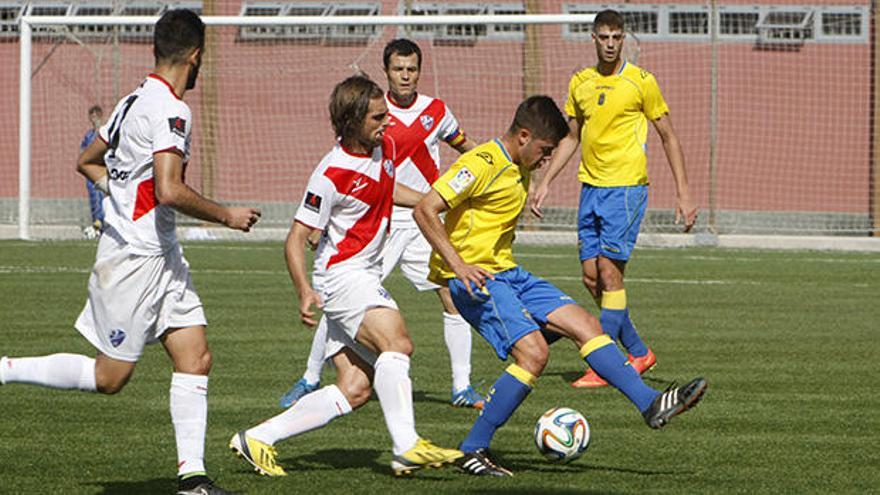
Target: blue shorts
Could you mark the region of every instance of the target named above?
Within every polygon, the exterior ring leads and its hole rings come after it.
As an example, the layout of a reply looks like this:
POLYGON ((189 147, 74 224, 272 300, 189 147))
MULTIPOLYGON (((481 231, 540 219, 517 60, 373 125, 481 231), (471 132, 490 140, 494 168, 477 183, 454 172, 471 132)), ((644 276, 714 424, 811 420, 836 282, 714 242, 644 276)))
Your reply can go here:
POLYGON ((550 283, 518 267, 494 275, 494 280, 486 279, 485 291, 473 288, 474 296, 469 295, 462 282, 457 279, 449 279, 448 284, 453 302, 466 321, 491 344, 500 359, 506 360, 511 349, 519 339, 534 331, 541 331, 548 343, 558 340, 561 335, 545 330, 548 315, 560 307, 570 304, 575 304, 574 300, 550 283))
POLYGON ((603 256, 613 260, 627 261, 630 257, 638 236, 640 225, 647 208, 648 196, 648 186, 598 187, 582 184, 578 214, 578 234, 580 261, 603 256))

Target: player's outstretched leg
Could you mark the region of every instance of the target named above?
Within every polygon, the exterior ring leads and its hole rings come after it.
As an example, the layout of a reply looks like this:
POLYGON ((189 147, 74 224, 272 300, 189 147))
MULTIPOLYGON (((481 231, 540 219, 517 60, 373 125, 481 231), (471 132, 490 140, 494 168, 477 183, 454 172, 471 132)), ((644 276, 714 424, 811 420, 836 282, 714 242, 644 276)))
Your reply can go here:
POLYGON ((642 413, 646 422, 651 428, 658 429, 666 425, 672 417, 684 412, 698 403, 707 389, 707 382, 702 376, 692 380, 683 386, 677 387, 673 384, 655 399, 647 410, 642 413))
POLYGON ((337 385, 329 385, 303 397, 290 408, 255 427, 237 433, 231 438, 229 446, 234 452, 252 465, 259 474, 270 476, 286 476, 285 470, 276 463, 276 452, 274 446, 277 442, 326 425, 336 418, 351 412, 354 407, 358 407, 367 399, 351 404, 337 385))
POLYGON ((451 404, 456 407, 469 407, 481 410, 484 405, 484 400, 473 388, 470 381, 472 340, 471 327, 460 314, 443 311, 444 327, 444 338, 449 354, 452 372, 452 387, 451 404))
POLYGON ((95 367, 95 359, 80 355, 74 354, 59 353, 40 357, 33 357, 11 358, 4 355, 0 360, 0 384, 15 383, 22 383, 58 389, 73 389, 92 392, 97 391, 95 367))
POLYGON ((320 388, 320 378, 325 358, 327 331, 327 322, 325 317, 322 317, 319 322, 314 335, 307 364, 307 368, 302 378, 295 382, 287 392, 280 398, 279 403, 280 407, 287 409, 293 405, 304 396, 320 388))
POLYGON ((673 387, 662 393, 647 386, 636 371, 623 356, 609 336, 603 334, 590 340, 581 347, 580 354, 598 374, 627 396, 640 411, 651 428, 662 428, 673 417, 684 412, 697 403, 707 388, 707 381, 698 377, 682 387, 673 387))

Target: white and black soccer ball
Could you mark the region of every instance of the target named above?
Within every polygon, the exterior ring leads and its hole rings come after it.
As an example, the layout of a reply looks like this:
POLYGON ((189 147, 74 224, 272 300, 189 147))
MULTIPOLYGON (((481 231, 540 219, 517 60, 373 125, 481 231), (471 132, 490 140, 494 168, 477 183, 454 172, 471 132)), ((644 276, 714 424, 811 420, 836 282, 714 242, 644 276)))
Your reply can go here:
POLYGON ((589 424, 585 417, 578 411, 564 407, 549 409, 537 420, 534 433, 534 439, 538 450, 542 455, 551 460, 562 463, 566 463, 578 458, 587 450, 590 442, 591 433, 589 424))

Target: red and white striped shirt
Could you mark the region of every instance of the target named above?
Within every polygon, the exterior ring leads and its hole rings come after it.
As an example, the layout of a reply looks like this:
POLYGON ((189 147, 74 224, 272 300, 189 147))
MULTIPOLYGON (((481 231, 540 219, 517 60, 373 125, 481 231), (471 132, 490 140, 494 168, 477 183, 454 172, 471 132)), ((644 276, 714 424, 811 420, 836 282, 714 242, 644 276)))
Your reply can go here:
MULTIPOLYGON (((384 133, 397 144, 394 162, 396 170, 396 181, 419 192, 428 192, 434 181, 439 177, 440 157, 439 143, 441 139, 454 146, 463 142, 465 138, 454 115, 442 100, 419 94, 409 107, 398 106, 386 92, 386 101, 389 111, 391 123, 384 133)), ((411 208, 394 206, 392 222, 394 228, 416 228, 411 208)))
POLYGON ((317 250, 314 263, 313 276, 315 280, 340 270, 380 267, 380 254, 389 226, 393 202, 395 171, 391 153, 385 153, 382 146, 376 147, 370 155, 352 153, 338 143, 321 161, 310 178, 303 198, 294 220, 324 233, 317 250))

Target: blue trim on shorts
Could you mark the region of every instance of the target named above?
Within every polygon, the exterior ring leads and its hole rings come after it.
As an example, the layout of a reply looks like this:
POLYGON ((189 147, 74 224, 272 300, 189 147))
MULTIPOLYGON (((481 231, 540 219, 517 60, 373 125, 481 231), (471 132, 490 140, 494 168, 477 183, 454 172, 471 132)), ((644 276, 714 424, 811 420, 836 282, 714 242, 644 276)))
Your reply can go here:
POLYGON ((575 304, 574 300, 552 284, 519 267, 516 267, 494 275, 495 280, 487 279, 484 289, 475 288, 472 295, 468 294, 463 283, 457 279, 449 279, 448 284, 454 304, 464 318, 494 349, 499 359, 506 360, 512 347, 523 337, 535 331, 541 331, 548 343, 557 341, 561 336, 546 329, 548 315, 560 307, 570 304, 575 304))
POLYGON ((610 259, 626 261, 631 257, 647 207, 648 199, 648 185, 613 187, 598 187, 583 183, 580 196, 578 214, 578 237, 580 260, 592 259, 601 255, 610 259))

